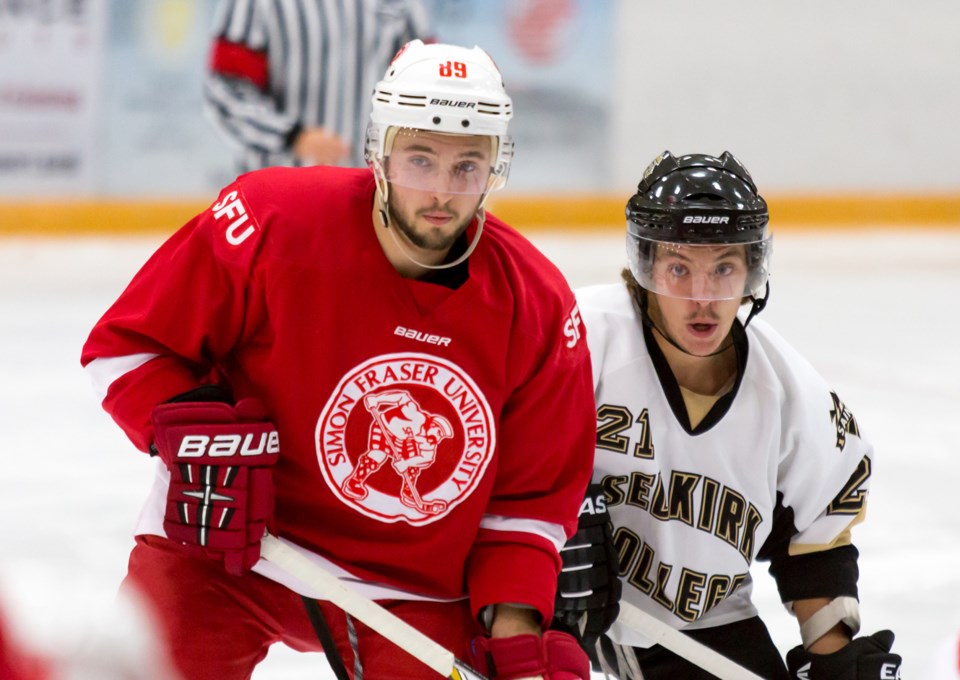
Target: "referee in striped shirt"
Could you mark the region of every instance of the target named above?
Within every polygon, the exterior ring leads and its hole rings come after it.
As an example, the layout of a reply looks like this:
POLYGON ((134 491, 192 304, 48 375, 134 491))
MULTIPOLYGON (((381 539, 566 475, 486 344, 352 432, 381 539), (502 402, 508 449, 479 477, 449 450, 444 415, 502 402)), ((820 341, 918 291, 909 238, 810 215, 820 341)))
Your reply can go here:
POLYGON ((365 127, 369 119, 371 92, 395 53, 408 41, 417 38, 428 40, 428 13, 423 0, 222 0, 216 12, 208 77, 204 86, 205 108, 218 130, 238 155, 240 173, 273 165, 362 165, 365 127))

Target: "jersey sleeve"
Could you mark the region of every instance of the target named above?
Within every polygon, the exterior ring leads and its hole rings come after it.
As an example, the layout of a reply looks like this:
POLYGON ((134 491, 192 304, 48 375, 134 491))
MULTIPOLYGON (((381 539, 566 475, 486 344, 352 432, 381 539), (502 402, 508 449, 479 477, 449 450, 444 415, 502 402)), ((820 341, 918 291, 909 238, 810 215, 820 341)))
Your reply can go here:
POLYGON ((149 420, 154 405, 201 385, 218 381, 217 365, 228 355, 243 333, 251 273, 263 231, 246 205, 239 183, 226 187, 213 206, 190 221, 159 248, 93 328, 83 348, 81 360, 105 408, 137 447, 146 452, 154 437, 149 420))
POLYGON ((297 118, 280 106, 270 86, 271 73, 286 67, 282 64, 271 64, 270 57, 280 52, 270 49, 270 10, 264 7, 264 3, 252 0, 224 0, 220 5, 215 19, 207 73, 204 83, 204 99, 205 111, 227 143, 236 149, 247 149, 262 153, 276 153, 288 149, 299 128, 297 118))
POLYGON ((857 596, 858 552, 852 543, 851 530, 865 515, 873 465, 873 448, 861 431, 859 423, 837 394, 805 363, 796 362, 792 379, 785 381, 784 418, 777 486, 778 505, 771 535, 758 556, 771 561, 770 569, 784 602, 815 597, 857 596))
MULTIPOLYGON (((771 534, 758 554, 758 560, 770 562, 769 570, 777 585, 781 600, 785 603, 803 599, 822 598, 831 599, 842 595, 857 597, 859 573, 858 561, 859 553, 852 543, 838 542, 835 546, 809 552, 794 554, 790 552, 790 540, 796 533, 792 510, 778 502, 771 534)), ((778 501, 783 499, 778 493, 778 501)))
POLYGON ((571 292, 563 300, 564 315, 544 325, 553 337, 526 336, 524 346, 545 348, 505 403, 498 432, 499 455, 493 491, 467 566, 468 591, 475 614, 488 604, 505 603, 527 605, 537 610, 546 626, 552 617, 557 575, 560 567, 559 550, 576 529, 578 511, 592 471, 596 427, 590 361, 582 324, 571 292))

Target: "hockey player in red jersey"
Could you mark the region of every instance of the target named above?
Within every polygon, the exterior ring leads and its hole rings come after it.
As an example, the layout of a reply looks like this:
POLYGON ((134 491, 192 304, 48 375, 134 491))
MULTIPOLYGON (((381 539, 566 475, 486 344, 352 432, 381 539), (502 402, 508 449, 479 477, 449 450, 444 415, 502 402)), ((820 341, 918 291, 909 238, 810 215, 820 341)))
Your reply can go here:
POLYGON ((851 541, 851 528, 864 518, 875 452, 854 417, 815 369, 757 315, 767 302, 771 245, 767 206, 746 169, 732 154, 675 156, 666 151, 651 163, 627 205, 627 262, 622 283, 589 287, 576 291, 591 350, 598 425, 593 481, 600 494, 596 513, 586 513, 573 545, 613 543, 613 550, 565 549, 557 609, 595 651, 598 664, 615 677, 657 679, 714 677, 617 617, 618 599, 626 602, 768 679, 879 680, 898 678, 900 657, 890 651, 894 636, 889 630, 854 638, 860 625, 857 595, 858 553, 851 541), (798 620, 802 643, 788 653, 786 666, 751 601, 751 563, 768 560, 782 600, 798 620))
POLYGON ((270 168, 241 176, 157 251, 92 330, 81 357, 108 411, 137 447, 157 458, 157 478, 139 523, 124 588, 141 589, 155 605, 184 678, 246 678, 276 640, 302 651, 325 649, 338 677, 428 678, 430 670, 269 561, 259 559, 264 528, 494 678, 587 678, 587 659, 569 636, 543 630, 552 618, 559 549, 576 528, 576 515, 591 470, 595 425, 589 358, 573 294, 557 269, 518 233, 484 210, 484 202, 507 178, 513 150, 506 130, 513 111, 496 66, 483 50, 411 42, 398 54, 375 91, 367 141, 368 168, 270 168))
POLYGON ((16 639, 7 622, 3 609, 0 609, 0 680, 50 680, 54 677, 51 668, 51 664, 34 651, 27 649, 20 640, 16 639))

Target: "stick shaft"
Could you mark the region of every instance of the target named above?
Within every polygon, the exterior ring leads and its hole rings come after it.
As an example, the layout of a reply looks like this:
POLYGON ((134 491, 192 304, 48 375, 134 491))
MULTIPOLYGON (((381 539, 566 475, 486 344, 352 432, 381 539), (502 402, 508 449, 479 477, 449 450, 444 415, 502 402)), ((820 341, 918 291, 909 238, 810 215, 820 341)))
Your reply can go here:
POLYGON ((621 600, 618 622, 644 635, 658 644, 723 680, 763 680, 760 676, 734 662, 721 654, 662 622, 626 601, 621 600))
POLYGON ((286 572, 323 594, 323 599, 332 603, 406 651, 442 676, 459 680, 484 680, 482 676, 458 660, 454 654, 424 634, 373 601, 354 590, 330 573, 272 535, 266 534, 261 543, 261 556, 286 572))

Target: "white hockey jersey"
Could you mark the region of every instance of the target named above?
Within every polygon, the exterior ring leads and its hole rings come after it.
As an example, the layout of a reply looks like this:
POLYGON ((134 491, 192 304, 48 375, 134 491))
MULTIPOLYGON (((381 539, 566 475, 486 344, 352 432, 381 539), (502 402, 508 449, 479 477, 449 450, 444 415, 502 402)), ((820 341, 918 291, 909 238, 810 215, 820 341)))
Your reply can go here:
MULTIPOLYGON (((619 555, 624 599, 680 630, 717 626, 755 616, 749 567, 771 534, 789 536, 789 556, 813 553, 849 543, 849 529, 863 514, 872 463, 872 447, 861 434, 858 423, 816 370, 765 322, 755 318, 745 331, 739 322, 734 327, 740 371, 735 385, 694 428, 690 427, 680 391, 652 336, 647 342, 644 326, 625 286, 616 283, 576 291, 592 356, 598 426, 594 481, 602 484, 607 496, 619 555)), ((608 634, 616 643, 646 648, 652 641, 617 622, 608 634)))

